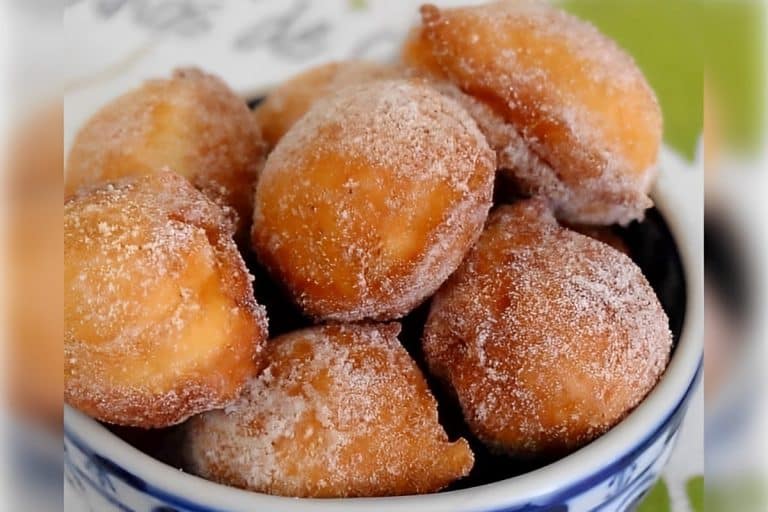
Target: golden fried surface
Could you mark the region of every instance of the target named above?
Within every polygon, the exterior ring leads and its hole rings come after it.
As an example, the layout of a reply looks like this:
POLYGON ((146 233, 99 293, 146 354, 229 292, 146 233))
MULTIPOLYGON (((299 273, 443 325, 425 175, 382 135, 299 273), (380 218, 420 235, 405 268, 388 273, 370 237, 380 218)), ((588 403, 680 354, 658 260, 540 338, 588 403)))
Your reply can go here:
POLYGON ((653 92, 632 59, 613 42, 590 25, 544 2, 524 0, 494 3, 481 6, 442 10, 430 5, 422 7, 423 25, 411 33, 402 53, 405 62, 433 76, 453 82, 464 92, 486 104, 490 110, 477 120, 498 153, 500 166, 509 169, 529 194, 544 194, 553 199, 558 217, 577 223, 600 224, 624 223, 640 218, 651 202, 647 195, 653 177, 662 134, 661 112, 653 92), (526 141, 527 151, 521 150, 519 137, 526 141))
POLYGON ((630 248, 616 230, 614 226, 575 225, 574 225, 566 224, 563 226, 572 230, 606 244, 623 253, 631 257, 631 252, 630 248))
POLYGON ((345 89, 316 103, 289 131, 269 157, 257 186, 252 237, 256 253, 307 314, 317 319, 352 321, 366 318, 391 319, 405 315, 435 291, 457 266, 480 232, 491 203, 495 164, 494 154, 471 118, 459 105, 419 81, 377 81, 345 89))
POLYGON ((607 245, 559 226, 542 200, 529 200, 494 210, 480 239, 459 269, 435 295, 424 334, 423 349, 430 369, 457 394, 470 429, 483 441, 497 450, 519 456, 563 455, 595 439, 624 418, 654 386, 667 366, 672 340, 666 315, 639 268, 626 256, 607 245))
POLYGON ((364 83, 377 80, 397 78, 403 75, 401 70, 395 66, 367 61, 354 60, 327 63, 310 69, 293 77, 270 92, 265 101, 253 111, 268 146, 272 149, 293 124, 306 113, 314 102, 346 86, 364 83))
POLYGON ((263 163, 265 147, 258 127, 246 104, 221 79, 194 69, 182 69, 174 72, 170 79, 149 81, 139 88, 127 93, 108 104, 90 119, 77 135, 68 158, 65 193, 70 196, 82 186, 125 176, 150 174, 166 168, 184 176, 216 202, 233 208, 240 218, 241 227, 246 226, 251 217, 253 184, 263 163))
POLYGON ((316 327, 288 334, 269 342, 267 350, 268 366, 236 404, 224 411, 213 411, 194 418, 187 425, 185 454, 193 472, 216 481, 260 492, 297 497, 335 497, 400 495, 436 491, 468 473, 473 463, 473 454, 464 438, 452 443, 438 422, 437 405, 416 365, 397 340, 399 324, 364 324, 316 327))
POLYGON ((162 427, 181 422, 193 414, 227 405, 235 398, 247 379, 257 373, 267 332, 265 311, 254 301, 250 275, 232 240, 233 226, 220 208, 191 186, 185 179, 171 172, 121 179, 81 192, 66 202, 64 222, 64 373, 66 402, 99 420, 124 425, 147 427, 162 427))

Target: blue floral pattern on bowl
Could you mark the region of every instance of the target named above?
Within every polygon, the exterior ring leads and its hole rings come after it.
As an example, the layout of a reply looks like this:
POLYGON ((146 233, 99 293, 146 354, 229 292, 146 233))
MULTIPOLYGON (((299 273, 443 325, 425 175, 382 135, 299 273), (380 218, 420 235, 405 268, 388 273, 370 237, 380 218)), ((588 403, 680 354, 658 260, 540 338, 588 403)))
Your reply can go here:
MULTIPOLYGON (((628 452, 594 474, 584 476, 570 485, 530 503, 515 503, 515 496, 510 496, 510 503, 507 507, 486 512, 623 512, 633 510, 657 480, 673 449, 690 397, 700 378, 701 368, 700 363, 696 376, 677 405, 653 432, 628 452)), ((65 457, 64 474, 73 489, 93 511, 104 512, 224 512, 195 504, 182 497, 173 495, 161 489, 157 483, 149 483, 132 474, 113 461, 97 453, 73 432, 65 429, 64 438, 65 457)))

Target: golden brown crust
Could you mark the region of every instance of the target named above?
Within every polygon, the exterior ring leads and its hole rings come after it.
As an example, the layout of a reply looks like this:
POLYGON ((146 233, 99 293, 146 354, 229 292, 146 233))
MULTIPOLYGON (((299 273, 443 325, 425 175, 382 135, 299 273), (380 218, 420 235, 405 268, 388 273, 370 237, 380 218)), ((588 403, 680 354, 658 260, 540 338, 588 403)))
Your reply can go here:
POLYGON ((240 227, 246 227, 251 218, 253 185, 263 164, 265 148, 259 129, 245 103, 219 78, 196 69, 181 69, 175 71, 170 79, 152 80, 112 101, 95 114, 78 133, 68 158, 65 191, 68 197, 84 186, 121 177, 154 173, 164 169, 179 173, 219 204, 233 208, 239 217, 240 227))
POLYGON ((553 199, 558 217, 574 222, 593 224, 625 223, 640 218, 651 203, 647 196, 653 176, 662 134, 661 112, 653 92, 632 59, 614 43, 587 23, 543 2, 524 0, 515 2, 499 2, 476 7, 442 9, 429 5, 422 7, 423 25, 411 33, 403 52, 405 62, 439 79, 448 80, 490 109, 477 121, 498 153, 500 166, 508 169, 531 195, 544 194, 553 199), (507 130, 510 143, 498 138, 498 132, 507 130), (526 142, 528 151, 520 151, 519 137, 526 142))
POLYGON ((265 101, 254 110, 255 117, 269 148, 273 148, 294 123, 306 113, 314 102, 321 98, 333 93, 346 86, 366 83, 371 81, 401 77, 403 72, 397 66, 361 60, 351 60, 326 63, 303 72, 291 78, 270 92, 265 101))
POLYGON ((631 260, 609 246, 559 226, 543 201, 536 199, 501 207, 492 213, 480 239, 461 266, 434 296, 423 339, 423 349, 430 369, 456 393, 470 428, 480 439, 497 450, 519 456, 560 456, 590 442, 624 418, 656 384, 668 361, 672 340, 667 318, 649 284, 631 260))
POLYGON ((187 425, 185 454, 192 472, 222 483, 261 492, 296 497, 392 496, 436 491, 468 473, 473 463, 473 456, 464 438, 451 443, 438 421, 437 404, 417 366, 397 340, 399 324, 359 324, 316 327, 281 336, 268 344, 268 366, 237 403, 224 411, 213 411, 192 419, 187 425))
POLYGON ((101 421, 144 428, 174 425, 200 412, 226 405, 235 398, 247 379, 257 373, 267 332, 265 310, 254 301, 251 277, 233 241, 234 226, 224 212, 177 174, 160 172, 140 177, 129 177, 81 191, 66 202, 64 226, 65 312, 65 401, 101 421))
POLYGON ((377 81, 345 89, 316 103, 280 142, 270 156, 257 186, 252 237, 255 252, 307 314, 317 319, 353 321, 368 318, 386 320, 404 316, 437 289, 458 264, 479 233, 491 204, 495 157, 474 122, 459 105, 418 81, 377 81))
POLYGON ((608 245, 620 252, 631 257, 631 252, 629 247, 623 238, 616 230, 615 226, 600 226, 563 223, 565 227, 572 230, 608 245))

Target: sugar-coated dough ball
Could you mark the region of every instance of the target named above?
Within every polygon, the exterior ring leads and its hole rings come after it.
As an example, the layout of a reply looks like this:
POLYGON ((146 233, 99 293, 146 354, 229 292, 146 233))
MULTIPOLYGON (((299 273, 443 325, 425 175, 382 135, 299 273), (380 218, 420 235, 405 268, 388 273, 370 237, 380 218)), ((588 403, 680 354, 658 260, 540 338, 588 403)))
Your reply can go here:
POLYGON ((299 497, 391 496, 435 491, 468 474, 473 464, 473 454, 464 438, 451 443, 438 421, 437 404, 417 366, 397 340, 399 324, 362 324, 315 327, 285 335, 269 342, 267 350, 268 366, 258 378, 253 380, 240 400, 226 410, 209 412, 194 418, 187 424, 184 454, 192 471, 217 482, 265 493, 299 497))
POLYGON ((101 421, 138 427, 162 427, 176 424, 197 413, 229 404, 260 367, 267 330, 265 311, 254 300, 251 277, 233 241, 233 225, 220 208, 176 174, 168 172, 125 178, 78 193, 66 202, 64 216, 64 373, 66 402, 101 421))
POLYGON ((434 292, 455 269, 479 234, 491 204, 495 164, 495 156, 472 119, 458 104, 420 82, 393 80, 352 86, 317 102, 288 132, 269 157, 257 185, 252 240, 258 256, 307 314, 317 319, 352 321, 368 318, 389 320, 406 314, 434 292))
POLYGON ((333 93, 346 86, 365 83, 377 80, 399 78, 404 73, 397 67, 392 65, 360 60, 353 60, 326 63, 298 74, 268 93, 266 100, 253 111, 266 141, 270 148, 274 147, 291 126, 319 99, 333 93))
POLYGON ((630 248, 628 244, 616 230, 615 226, 576 225, 568 224, 563 225, 572 230, 606 244, 623 253, 630 257, 632 256, 630 248))
POLYGON ((513 173, 524 193, 545 195, 551 199, 558 217, 571 222, 593 224, 627 223, 643 216, 643 211, 652 204, 647 195, 653 179, 662 135, 661 113, 655 95, 631 57, 591 25, 545 2, 522 0, 453 9, 440 9, 431 5, 422 6, 423 25, 412 32, 402 52, 406 63, 432 76, 450 81, 487 107, 472 113, 498 153, 499 166, 513 173))
POLYGON ((471 430, 485 443, 499 451, 522 457, 563 455, 595 439, 624 418, 656 384, 668 362, 672 340, 666 314, 640 269, 625 255, 600 242, 559 226, 542 200, 534 199, 499 208, 490 215, 485 231, 459 269, 434 296, 423 339, 423 348, 430 370, 455 392, 471 430))
POLYGON ((152 80, 110 102, 92 117, 79 132, 73 144, 67 163, 65 194, 70 195, 83 186, 124 176, 154 173, 166 169, 181 174, 217 203, 234 208, 244 226, 250 219, 252 210, 253 185, 263 162, 265 147, 257 124, 243 99, 239 97, 219 78, 195 69, 182 69, 174 72, 170 79, 152 80))

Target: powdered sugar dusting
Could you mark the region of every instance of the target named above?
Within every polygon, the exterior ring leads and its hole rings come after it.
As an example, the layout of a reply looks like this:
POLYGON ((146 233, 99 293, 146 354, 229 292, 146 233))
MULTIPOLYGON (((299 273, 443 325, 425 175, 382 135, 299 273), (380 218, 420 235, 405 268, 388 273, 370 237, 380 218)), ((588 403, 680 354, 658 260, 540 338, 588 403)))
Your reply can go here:
POLYGON ((170 172, 136 178, 127 178, 82 191, 65 203, 64 237, 65 289, 65 377, 67 402, 102 420, 119 424, 149 427, 171 425, 199 412, 226 404, 257 367, 258 356, 266 336, 266 313, 253 299, 252 279, 231 238, 234 228, 229 217, 181 177, 170 172))
POLYGON ((667 318, 651 288, 636 265, 628 257, 606 245, 558 226, 543 200, 532 200, 501 207, 490 216, 485 232, 459 269, 435 296, 422 343, 430 368, 456 391, 469 424, 478 437, 499 450, 519 455, 561 454, 573 450, 605 432, 634 408, 657 382, 668 361, 672 340, 667 318))
POLYGON ((284 495, 325 497, 394 495, 433 491, 468 473, 473 459, 465 440, 450 443, 437 418, 437 406, 416 366, 396 339, 400 325, 367 325, 352 326, 334 325, 309 329, 281 337, 269 343, 269 364, 262 374, 252 382, 240 401, 223 411, 212 412, 193 419, 188 426, 186 455, 194 472, 218 481, 258 491, 284 495))
POLYGON ((459 105, 419 81, 393 80, 348 87, 316 103, 304 117, 293 126, 270 155, 258 185, 253 234, 254 247, 264 263, 284 282, 298 303, 312 316, 337 320, 389 319, 404 315, 433 292, 456 267, 479 233, 491 203, 495 157, 474 121, 459 105))

